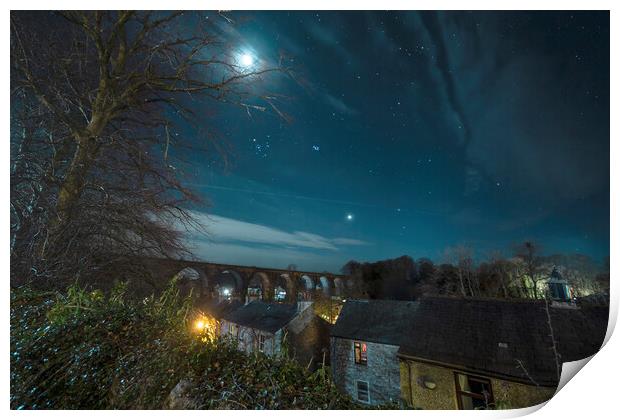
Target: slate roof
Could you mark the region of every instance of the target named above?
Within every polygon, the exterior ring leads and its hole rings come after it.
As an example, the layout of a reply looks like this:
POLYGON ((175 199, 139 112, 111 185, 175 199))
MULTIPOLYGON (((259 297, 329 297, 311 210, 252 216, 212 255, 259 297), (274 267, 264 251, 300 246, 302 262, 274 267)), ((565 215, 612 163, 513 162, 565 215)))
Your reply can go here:
POLYGON ((385 344, 400 345, 403 337, 403 329, 407 326, 420 303, 413 301, 369 300, 347 300, 340 313, 336 323, 333 327, 331 335, 344 338, 355 339, 385 344))
POLYGON ((236 324, 263 331, 274 333, 289 323, 297 314, 297 305, 293 304, 273 303, 268 303, 256 300, 240 307, 222 316, 223 319, 236 324))
MULTIPOLYGON (((399 355, 436 362, 441 364, 458 366, 494 376, 502 376, 531 383, 529 376, 540 385, 555 386, 557 382, 556 368, 544 302, 520 301, 472 298, 424 297, 414 302, 382 301, 371 301, 364 304, 357 301, 347 301, 331 335, 390 344, 400 344, 399 355)), ((605 335, 609 309, 603 307, 580 309, 551 308, 550 312, 557 348, 563 362, 577 360, 591 355, 598 351, 605 335)))
POLYGON ((212 302, 205 303, 199 306, 203 311, 208 313, 217 319, 221 319, 223 317, 227 314, 235 310, 243 305, 240 301, 234 300, 224 300, 218 303, 212 302))

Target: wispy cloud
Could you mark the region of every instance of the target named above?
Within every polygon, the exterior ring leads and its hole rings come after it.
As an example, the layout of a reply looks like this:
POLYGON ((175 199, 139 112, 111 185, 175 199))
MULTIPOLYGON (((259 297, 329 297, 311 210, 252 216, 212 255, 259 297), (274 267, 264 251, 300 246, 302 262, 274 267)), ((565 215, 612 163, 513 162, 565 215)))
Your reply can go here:
POLYGON ((336 110, 339 113, 351 116, 358 114, 358 111, 352 107, 348 105, 341 99, 328 92, 323 92, 323 96, 326 103, 336 110))
POLYGON ((353 54, 341 43, 340 38, 337 33, 332 32, 328 25, 312 23, 305 26, 306 28, 314 40, 318 42, 322 48, 330 49, 336 53, 336 56, 346 63, 353 63, 358 61, 353 54))
POLYGON ((351 245, 355 246, 360 245, 369 245, 369 243, 367 242, 355 239, 345 238, 333 238, 332 242, 337 245, 351 245))
MULTIPOLYGON (((194 216, 205 226, 208 235, 205 239, 214 243, 248 243, 276 247, 333 251, 339 251, 338 246, 354 246, 369 245, 365 241, 351 238, 329 238, 313 233, 301 231, 295 231, 289 232, 270 226, 242 221, 217 215, 207 215, 203 213, 194 212, 194 216)), ((198 232, 189 232, 194 237, 199 236, 198 232)))
POLYGON ((237 264, 261 267, 284 268, 294 263, 299 269, 304 270, 338 272, 346 259, 341 255, 330 252, 326 253, 316 250, 296 250, 287 248, 238 244, 215 244, 197 239, 189 242, 191 249, 196 258, 203 261, 210 261, 229 264, 237 264))

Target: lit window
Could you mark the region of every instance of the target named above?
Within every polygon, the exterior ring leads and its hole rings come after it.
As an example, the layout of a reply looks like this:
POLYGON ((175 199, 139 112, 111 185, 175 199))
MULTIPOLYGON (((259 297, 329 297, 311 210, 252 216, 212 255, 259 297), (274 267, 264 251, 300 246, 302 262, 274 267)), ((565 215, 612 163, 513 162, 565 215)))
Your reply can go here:
POLYGON ((354 343, 355 364, 367 365, 367 347, 366 343, 356 341, 354 343))
POLYGON ((266 336, 265 336, 261 334, 259 336, 258 345, 258 349, 260 352, 264 352, 265 344, 266 340, 266 336))
POLYGON ((369 393, 369 383, 365 381, 359 381, 358 379, 357 384, 357 399, 362 402, 368 403, 370 402, 369 393))
POLYGON ((486 409, 492 407, 494 402, 490 381, 486 379, 459 373, 455 373, 456 391, 459 409, 486 409))
POLYGON ((286 290, 283 288, 279 286, 275 289, 274 301, 285 301, 286 299, 286 290))

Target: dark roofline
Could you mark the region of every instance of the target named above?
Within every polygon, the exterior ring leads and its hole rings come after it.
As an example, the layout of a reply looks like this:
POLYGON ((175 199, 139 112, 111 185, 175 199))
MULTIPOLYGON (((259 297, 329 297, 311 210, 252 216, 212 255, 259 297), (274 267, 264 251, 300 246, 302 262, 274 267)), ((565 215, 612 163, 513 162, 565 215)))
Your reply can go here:
POLYGON ((448 300, 470 301, 489 302, 504 302, 509 303, 534 304, 539 303, 537 304, 543 305, 545 301, 542 299, 512 298, 493 297, 477 296, 461 296, 443 295, 435 293, 429 293, 422 296, 416 300, 423 300, 427 298, 435 299, 448 300))
MULTIPOLYGON (((278 331, 287 327, 299 314, 297 311, 283 326, 279 328, 274 332, 273 332, 243 323, 229 319, 224 316, 221 317, 221 319, 233 324, 251 329, 260 331, 267 332, 270 334, 274 334, 278 331)), ((233 310, 231 313, 234 312, 233 310)))
POLYGON ((330 337, 350 340, 361 341, 369 343, 373 343, 377 344, 388 345, 396 347, 400 347, 400 344, 395 344, 388 342, 383 341, 371 340, 365 338, 357 337, 347 337, 340 335, 335 335, 331 333, 330 332, 330 337))
POLYGON ((362 299, 347 299, 330 333, 331 337, 356 340, 399 347, 402 343, 402 333, 410 317, 410 313, 419 305, 417 300, 362 299))
POLYGON ((260 301, 254 301, 238 307, 236 309, 225 314, 221 319, 228 322, 247 328, 254 330, 267 332, 273 334, 289 325, 300 313, 298 304, 288 304, 268 303, 260 301), (273 316, 273 314, 266 314, 264 310, 268 310, 272 307, 281 309, 286 306, 285 311, 273 316), (240 319, 236 318, 241 312, 245 312, 258 309, 258 312, 241 315, 240 319), (271 322, 266 320, 271 318, 271 322), (265 325, 266 322, 271 325, 265 325))
POLYGON ((523 378, 499 373, 492 371, 477 368, 469 366, 454 364, 416 357, 404 354, 399 351, 396 356, 401 359, 405 359, 449 369, 454 369, 466 372, 509 381, 531 386, 539 386, 543 387, 558 388, 559 382, 538 381, 537 383, 523 378))

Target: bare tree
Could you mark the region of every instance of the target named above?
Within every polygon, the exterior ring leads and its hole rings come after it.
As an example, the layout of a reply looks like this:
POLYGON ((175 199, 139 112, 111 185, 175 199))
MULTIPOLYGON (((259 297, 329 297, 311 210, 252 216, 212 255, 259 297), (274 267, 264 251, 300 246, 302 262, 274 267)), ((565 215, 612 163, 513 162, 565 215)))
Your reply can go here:
POLYGON ((539 255, 540 249, 533 241, 527 241, 522 244, 517 246, 516 252, 516 256, 522 260, 524 272, 522 278, 524 290, 529 294, 528 289, 531 289, 534 299, 538 299, 538 293, 539 281, 541 280, 540 269, 540 259, 539 255), (529 279, 531 283, 531 288, 527 285, 526 280, 529 279))
POLYGON ((491 269, 495 274, 498 278, 503 299, 509 297, 509 282, 510 284, 509 273, 510 269, 509 264, 510 264, 503 256, 499 251, 495 251, 490 254, 489 258, 491 269))
POLYGON ((263 63, 249 69, 237 61, 234 49, 223 40, 214 26, 199 13, 175 12, 102 11, 72 12, 11 12, 11 284, 34 280, 55 282, 87 277, 111 280, 119 275, 142 272, 136 258, 144 255, 177 256, 187 252, 180 232, 190 226, 201 228, 188 210, 200 199, 183 184, 187 154, 222 152, 224 145, 216 141, 212 130, 204 131, 199 138, 185 138, 179 125, 197 127, 217 102, 233 104, 247 112, 271 110, 275 114, 284 116, 277 106, 278 97, 261 88, 266 75, 285 70, 281 62, 263 63))
POLYGON ((473 252, 471 248, 464 245, 460 245, 447 248, 444 252, 444 260, 455 267, 457 272, 460 285, 460 289, 463 296, 473 296, 477 295, 479 291, 473 267, 473 260, 472 258, 473 252))

